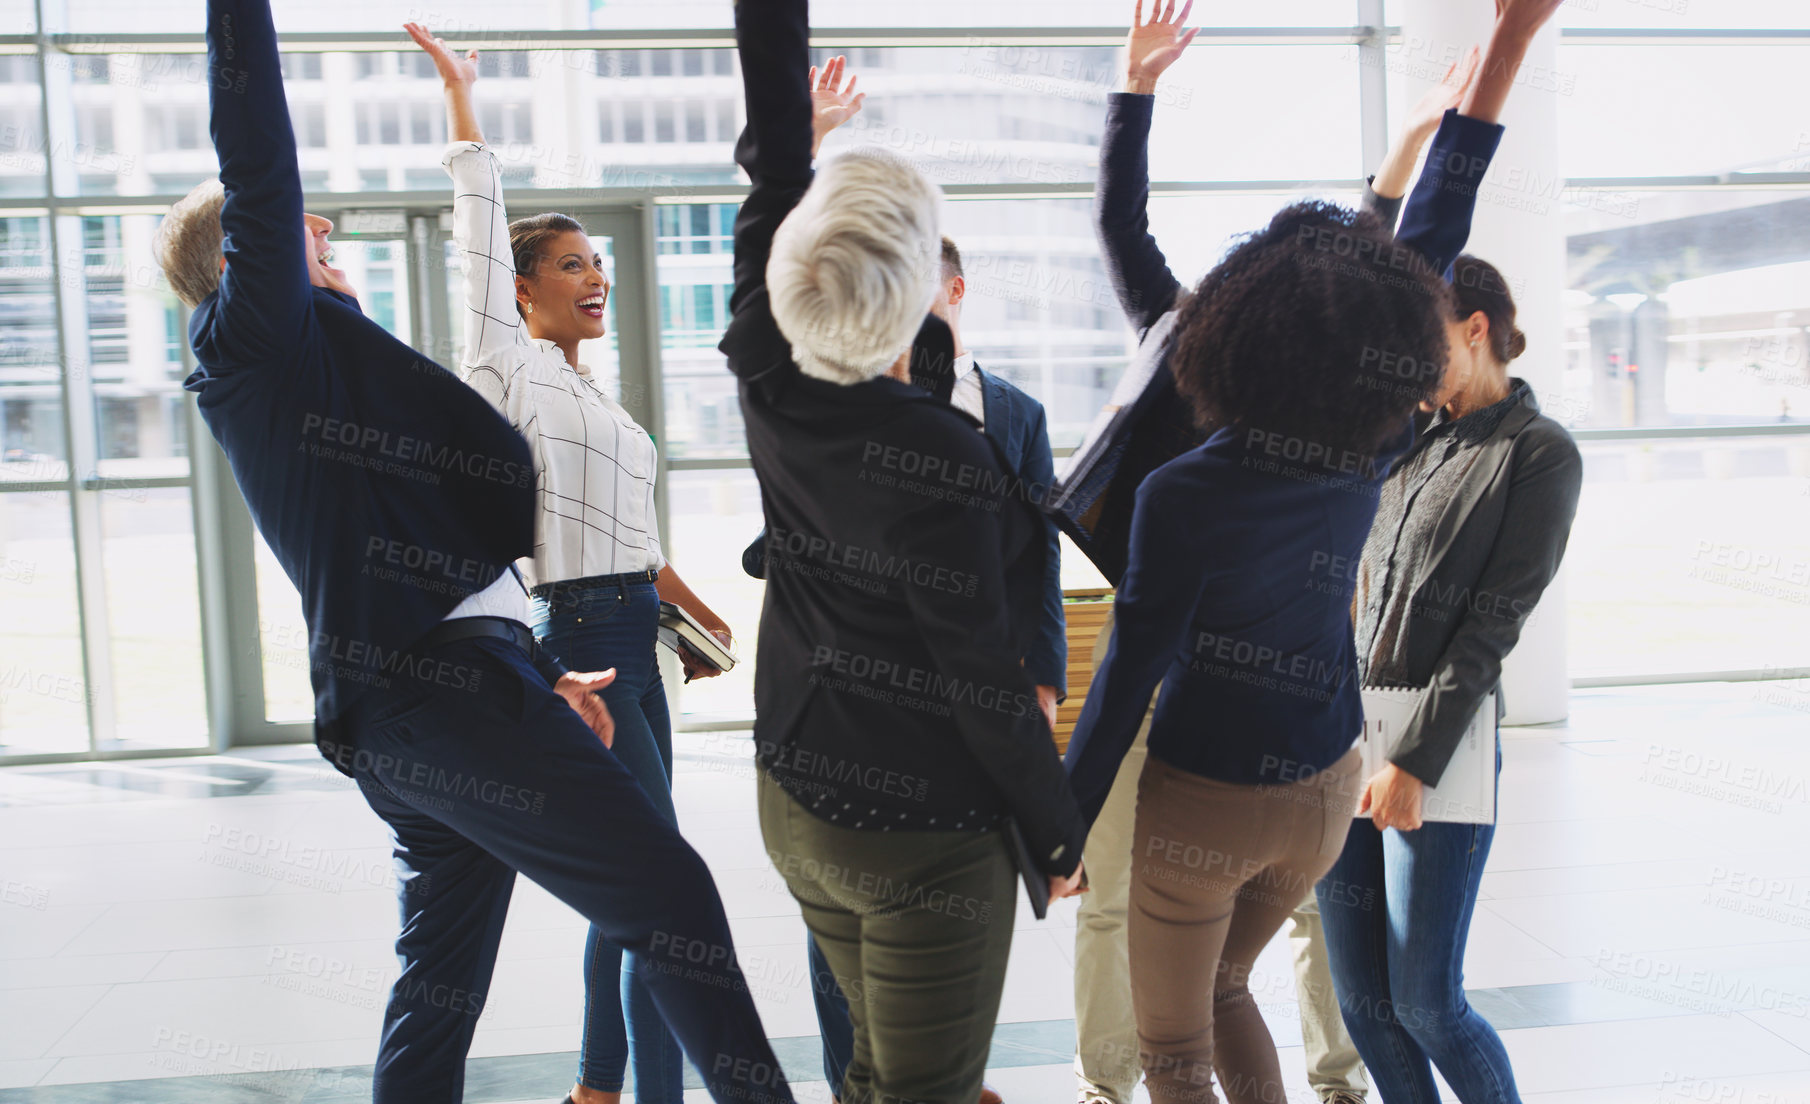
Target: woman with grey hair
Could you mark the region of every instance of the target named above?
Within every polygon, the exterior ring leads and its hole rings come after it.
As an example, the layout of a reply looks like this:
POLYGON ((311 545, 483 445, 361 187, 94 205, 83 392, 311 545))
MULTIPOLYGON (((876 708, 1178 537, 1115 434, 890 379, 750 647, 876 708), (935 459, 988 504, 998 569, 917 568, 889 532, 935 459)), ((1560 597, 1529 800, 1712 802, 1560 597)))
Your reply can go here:
POLYGON ((755 732, 762 836, 850 1004, 855 1052, 837 1096, 846 1104, 883 1098, 972 1104, 979 1092, 1003 984, 1016 899, 1012 830, 1024 841, 1030 875, 1060 897, 1078 889, 1082 828, 1028 674, 1015 610, 1037 600, 1045 545, 1039 513, 1006 475, 1010 467, 966 416, 911 383, 913 339, 926 329, 952 358, 948 328, 928 317, 940 265, 940 191, 906 161, 865 148, 831 159, 813 179, 807 5, 803 0, 740 0, 736 16, 749 123, 736 152, 753 185, 736 221, 732 321, 721 346, 738 378, 752 464, 762 486, 768 585, 757 654, 755 732))

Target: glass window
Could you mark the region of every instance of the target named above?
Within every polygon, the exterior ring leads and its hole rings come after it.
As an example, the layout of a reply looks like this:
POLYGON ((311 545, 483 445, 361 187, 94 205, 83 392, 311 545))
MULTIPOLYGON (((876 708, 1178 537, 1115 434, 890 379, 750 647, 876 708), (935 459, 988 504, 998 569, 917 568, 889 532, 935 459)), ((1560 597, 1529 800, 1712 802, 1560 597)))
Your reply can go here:
POLYGON ((264 687, 264 715, 268 722, 281 723, 311 720, 314 713, 308 634, 300 597, 259 532, 254 534, 255 575, 258 600, 259 647, 264 687))
POLYGON ((61 361, 55 330, 54 278, 50 266, 47 226, 43 218, 0 217, 0 481, 46 481, 67 479, 61 384, 61 361))
POLYGON ((159 215, 83 217, 85 299, 88 313, 88 359, 92 365, 101 475, 138 477, 184 475, 188 472, 188 403, 180 385, 186 374, 180 347, 170 336, 181 329, 180 307, 157 266, 151 247, 159 215))
POLYGON ((748 576, 741 568, 741 551, 758 536, 763 526, 759 488, 751 469, 670 472, 665 484, 669 560, 701 598, 724 619, 736 636, 737 668, 724 675, 683 684, 676 678, 668 682, 669 694, 676 693, 678 711, 695 721, 711 717, 744 717, 752 716, 754 653, 765 583, 748 576))
POLYGON ((1810 665, 1810 635, 1803 630, 1810 610, 1810 439, 1802 436, 1635 442, 1584 442, 1585 486, 1567 554, 1570 664, 1573 677, 1787 668, 1810 665))
POLYGON ((1566 43, 1560 51, 1560 168, 1569 178, 1720 174, 1747 171, 1801 171, 1810 166, 1810 133, 1801 114, 1767 110, 1761 105, 1793 102, 1801 96, 1801 74, 1810 68, 1810 46, 1801 42, 1768 44, 1656 43, 1601 45, 1566 43))
POLYGON ((1570 288, 1565 300, 1566 357, 1562 386, 1550 405, 1552 414, 1571 425, 1613 427, 1810 421, 1810 260, 1810 192, 1765 189, 1723 189, 1715 191, 1596 193, 1570 192, 1566 195, 1570 288))
POLYGON ((0 481, 0 608, 6 612, 0 619, 0 755, 84 752, 89 749, 88 701, 90 694, 85 675, 78 611, 74 545, 68 496, 62 492, 5 492, 0 481))
POLYGON ((193 517, 188 488, 130 489, 100 490, 102 546, 112 678, 110 695, 115 717, 116 741, 107 749, 204 747, 208 738, 203 671, 193 517))
MULTIPOLYGON (((1104 20, 1099 0, 1054 0, 1034 6, 990 8, 962 0, 922 0, 913 4, 883 4, 868 0, 821 0, 812 6, 814 22, 823 27, 904 26, 908 27, 1097 26, 1104 20)), ((70 29, 80 32, 157 32, 205 25, 202 0, 162 0, 149 4, 126 4, 116 0, 70 0, 70 29)), ((586 5, 593 26, 615 28, 728 28, 732 22, 730 8, 713 0, 611 0, 586 5)), ((1243 0, 1198 12, 1203 23, 1249 26, 1349 26, 1354 22, 1352 0, 1291 0, 1286 5, 1243 0)), ((488 0, 437 0, 430 17, 456 45, 460 28, 467 28, 481 47, 484 33, 499 28, 546 28, 565 18, 566 6, 518 5, 501 9, 488 0)), ((358 30, 394 31, 397 12, 370 5, 322 4, 296 6, 279 12, 279 28, 286 32, 358 30)), ((669 57, 678 51, 648 51, 669 57)), ((1111 8, 1113 22, 1120 16, 1116 6, 1111 8)), ((1606 8, 1613 0, 1595 0, 1606 8)))

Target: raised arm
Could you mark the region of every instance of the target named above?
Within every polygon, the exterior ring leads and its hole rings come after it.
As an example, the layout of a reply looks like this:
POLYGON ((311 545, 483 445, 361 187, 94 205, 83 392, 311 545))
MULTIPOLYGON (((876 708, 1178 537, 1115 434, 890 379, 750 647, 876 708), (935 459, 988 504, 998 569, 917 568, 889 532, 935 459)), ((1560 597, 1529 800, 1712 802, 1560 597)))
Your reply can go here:
POLYGON ((514 353, 525 340, 515 298, 515 273, 499 166, 485 143, 473 106, 473 87, 478 75, 476 49, 461 56, 417 23, 406 23, 405 29, 435 63, 444 85, 450 143, 442 162, 454 181, 453 230, 464 282, 464 345, 459 374, 520 427, 516 414, 525 398, 514 385, 520 358, 514 353))
POLYGON ((789 346, 772 318, 764 279, 774 233, 811 184, 814 135, 808 40, 808 0, 738 0, 735 6, 737 45, 742 70, 747 124, 736 146, 736 160, 750 178, 751 189, 738 214, 734 229, 733 287, 730 301, 731 323, 720 347, 728 357, 730 369, 745 380, 794 372, 789 346))
POLYGON ((1426 93, 1410 111, 1402 128, 1366 189, 1365 207, 1375 213, 1392 229, 1398 221, 1402 204, 1412 180, 1412 173, 1421 153, 1436 132, 1446 112, 1456 108, 1463 102, 1475 81, 1479 66, 1480 50, 1473 46, 1463 58, 1448 69, 1441 82, 1426 93))
POLYGON ((304 321, 312 311, 302 193, 293 132, 282 81, 278 43, 268 0, 209 0, 206 37, 210 80, 210 133, 218 155, 225 200, 221 214, 226 264, 220 284, 216 323, 242 353, 254 359, 273 358, 296 347, 304 321))
POLYGON ((1449 278, 1451 266, 1468 241, 1478 191, 1504 131, 1498 120, 1534 36, 1564 0, 1497 0, 1497 20, 1479 64, 1479 73, 1457 109, 1445 112, 1422 174, 1404 210, 1397 239, 1421 252, 1437 270, 1449 278))
POLYGON ((1144 0, 1138 0, 1128 41, 1125 91, 1110 97, 1100 156, 1100 175, 1095 204, 1096 227, 1110 275, 1123 309, 1141 337, 1174 304, 1182 288, 1149 230, 1147 209, 1149 196, 1148 143, 1158 79, 1191 43, 1198 31, 1181 29, 1193 7, 1189 0, 1176 17, 1174 0, 1152 0, 1152 19, 1143 20, 1144 0))

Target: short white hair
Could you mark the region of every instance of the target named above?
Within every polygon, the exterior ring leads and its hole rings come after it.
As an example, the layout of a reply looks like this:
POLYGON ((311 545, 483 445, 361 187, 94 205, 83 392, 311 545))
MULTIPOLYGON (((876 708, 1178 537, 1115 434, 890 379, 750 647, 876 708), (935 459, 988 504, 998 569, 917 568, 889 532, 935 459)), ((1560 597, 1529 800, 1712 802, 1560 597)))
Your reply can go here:
POLYGON ((805 374, 840 384, 861 383, 881 375, 909 349, 931 305, 940 277, 942 191, 911 163, 887 151, 870 147, 854 149, 825 163, 803 198, 775 233, 766 275, 773 318, 791 345, 794 360, 805 374))

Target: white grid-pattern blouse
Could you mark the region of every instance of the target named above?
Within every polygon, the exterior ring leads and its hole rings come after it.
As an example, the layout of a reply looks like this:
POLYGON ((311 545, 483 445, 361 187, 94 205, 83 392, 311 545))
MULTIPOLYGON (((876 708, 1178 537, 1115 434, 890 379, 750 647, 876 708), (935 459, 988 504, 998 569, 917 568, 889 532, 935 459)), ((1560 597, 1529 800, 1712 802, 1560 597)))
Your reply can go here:
POLYGON ((516 307, 513 263, 499 166, 489 149, 472 142, 454 142, 442 161, 454 181, 454 234, 465 282, 465 346, 459 371, 467 383, 493 403, 527 439, 535 458, 540 509, 530 582, 541 583, 661 569, 666 565, 658 537, 654 500, 656 449, 652 439, 619 404, 601 390, 584 365, 573 370, 553 342, 530 340, 516 307))

